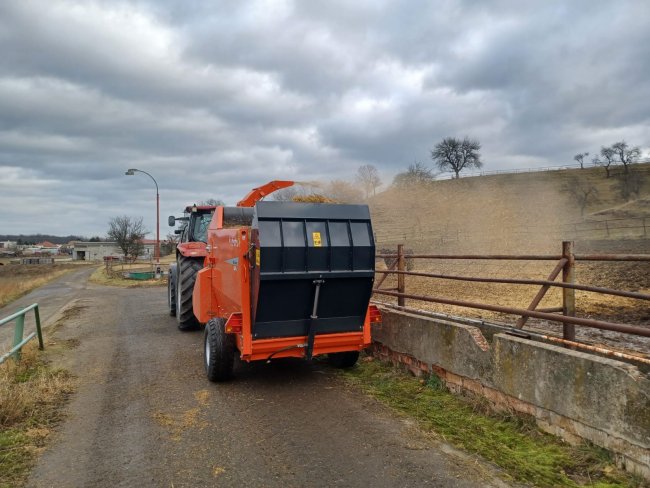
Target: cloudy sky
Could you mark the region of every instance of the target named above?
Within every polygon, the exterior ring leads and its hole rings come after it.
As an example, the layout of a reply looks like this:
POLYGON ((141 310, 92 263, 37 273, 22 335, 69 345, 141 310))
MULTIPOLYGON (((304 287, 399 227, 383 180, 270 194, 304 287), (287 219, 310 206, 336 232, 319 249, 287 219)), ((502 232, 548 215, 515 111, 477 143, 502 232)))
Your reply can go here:
POLYGON ((364 0, 348 1, 116 1, 2 0, 0 10, 0 233, 105 234, 108 218, 119 214, 143 216, 149 229, 155 230, 155 189, 146 175, 124 176, 130 166, 153 173, 160 186, 162 217, 179 211, 185 204, 212 197, 234 203, 250 188, 272 179, 351 179, 360 164, 375 164, 386 182, 413 161, 428 162, 428 150, 443 137, 469 135, 482 141, 485 170, 567 164, 578 151, 596 152, 600 146, 623 139, 648 151, 650 142, 650 1, 397 1, 364 0))

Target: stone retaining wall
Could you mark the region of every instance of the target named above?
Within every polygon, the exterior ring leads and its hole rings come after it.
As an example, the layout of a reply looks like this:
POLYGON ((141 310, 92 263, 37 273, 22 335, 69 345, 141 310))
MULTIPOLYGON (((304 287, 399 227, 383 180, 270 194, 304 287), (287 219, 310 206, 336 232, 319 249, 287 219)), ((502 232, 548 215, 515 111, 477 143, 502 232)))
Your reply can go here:
POLYGON ((497 408, 508 409, 534 416, 542 429, 572 442, 586 439, 613 452, 621 465, 650 479, 650 378, 634 365, 549 344, 486 330, 486 335, 477 327, 385 309, 382 323, 373 327, 374 353, 379 358, 402 364, 418 375, 425 373, 436 373, 452 391, 473 393, 487 398, 497 408))

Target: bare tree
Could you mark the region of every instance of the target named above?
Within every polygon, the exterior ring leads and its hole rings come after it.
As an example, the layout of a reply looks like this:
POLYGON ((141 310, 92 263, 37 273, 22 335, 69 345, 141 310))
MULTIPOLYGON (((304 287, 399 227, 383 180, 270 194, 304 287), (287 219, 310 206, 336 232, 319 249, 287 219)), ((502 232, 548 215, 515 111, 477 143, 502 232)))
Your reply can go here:
POLYGON ((594 165, 601 166, 605 169, 607 178, 611 177, 610 176, 610 167, 616 163, 616 154, 615 150, 611 147, 602 146, 600 150, 600 156, 603 158, 601 159, 597 156, 594 157, 592 161, 593 161, 594 165))
POLYGON ((161 256, 165 256, 173 253, 180 239, 179 235, 172 232, 169 232, 166 237, 164 241, 161 242, 161 256))
POLYGON ((393 181, 393 184, 398 187, 403 187, 424 185, 435 180, 435 175, 432 170, 419 161, 409 165, 407 170, 396 175, 393 181))
POLYGON ((367 164, 359 167, 356 174, 356 181, 363 189, 365 193, 365 197, 368 198, 372 195, 376 195, 376 190, 382 183, 377 169, 374 165, 367 164))
POLYGON ((563 185, 562 190, 568 194, 571 200, 579 206, 581 212, 581 216, 583 216, 587 207, 591 204, 597 203, 599 200, 597 188, 592 183, 585 179, 573 176, 563 185))
POLYGON ((584 169, 584 158, 588 156, 589 154, 589 152, 584 152, 586 153, 579 153, 574 156, 574 160, 576 161, 580 164, 580 168, 583 169, 584 169))
POLYGON ((144 227, 142 217, 138 218, 134 218, 127 216, 118 216, 109 220, 109 229, 107 233, 108 238, 116 242, 118 246, 124 255, 126 261, 129 257, 134 260, 141 254, 144 247, 142 241, 147 232, 144 227))
POLYGON ((431 153, 431 158, 436 164, 441 171, 453 171, 457 180, 462 170, 473 167, 478 168, 482 167, 482 163, 480 160, 481 143, 477 140, 466 137, 462 140, 452 137, 445 138, 435 146, 431 153))
POLYGON ((622 198, 628 201, 639 199, 645 181, 644 177, 640 171, 632 169, 619 175, 616 182, 616 186, 622 198))
POLYGON ((208 198, 207 200, 203 201, 200 202, 199 205, 212 206, 224 206, 225 202, 224 201, 220 199, 208 198))
POLYGON ((619 159, 619 162, 623 164, 625 173, 628 173, 628 169, 629 165, 638 162, 641 155, 641 151, 639 147, 632 147, 631 149, 625 141, 621 141, 613 144, 611 148, 619 159))

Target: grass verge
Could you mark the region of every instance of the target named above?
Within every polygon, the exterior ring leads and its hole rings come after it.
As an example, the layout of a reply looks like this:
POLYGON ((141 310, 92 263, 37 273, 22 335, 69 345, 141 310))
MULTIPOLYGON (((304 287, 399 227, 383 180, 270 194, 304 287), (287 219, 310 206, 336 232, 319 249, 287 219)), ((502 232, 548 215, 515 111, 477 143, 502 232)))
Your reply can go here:
POLYGON ((40 269, 37 265, 30 266, 29 273, 21 272, 28 266, 18 265, 8 265, 2 267, 2 272, 0 275, 0 308, 31 291, 65 274, 80 268, 72 266, 59 267, 58 265, 52 266, 43 265, 40 269))
POLYGON ((127 279, 122 276, 120 272, 107 273, 106 267, 100 267, 90 276, 89 281, 97 284, 127 288, 159 286, 166 286, 167 284, 166 279, 154 280, 137 280, 127 279))
POLYGON ((23 486, 38 453, 42 451, 54 425, 60 419, 62 403, 74 389, 74 380, 66 371, 52 368, 44 362, 35 343, 32 342, 23 349, 22 359, 19 363, 9 360, 0 366, 0 488, 5 488, 23 486))
POLYGON ((500 467, 513 479, 543 487, 584 486, 603 488, 647 486, 639 479, 617 469, 606 451, 591 445, 570 446, 558 438, 539 431, 533 421, 514 415, 496 414, 490 410, 487 404, 479 399, 460 397, 448 392, 438 377, 433 374, 426 382, 375 360, 361 361, 356 367, 343 373, 347 381, 376 398, 401 414, 414 418, 422 429, 459 448, 479 455, 500 467))

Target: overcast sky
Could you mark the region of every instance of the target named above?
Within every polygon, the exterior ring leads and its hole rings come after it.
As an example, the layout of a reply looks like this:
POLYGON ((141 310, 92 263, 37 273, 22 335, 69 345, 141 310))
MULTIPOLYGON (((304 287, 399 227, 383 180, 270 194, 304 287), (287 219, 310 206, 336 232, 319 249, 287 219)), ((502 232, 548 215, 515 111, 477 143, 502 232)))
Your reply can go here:
MULTIPOLYGON (((429 163, 429 149, 444 136, 471 136, 481 140, 485 170, 572 163, 572 155, 623 139, 648 151, 650 140, 650 1, 378 1, 174 1, 90 2, 3 0, 0 4, 0 233, 105 234, 109 217, 124 214, 144 217, 149 230, 155 230, 155 188, 146 175, 124 176, 124 171, 132 166, 152 173, 160 185, 161 217, 178 212, 186 204, 212 197, 234 204, 248 189, 272 179, 351 179, 360 164, 375 164, 385 182, 414 161, 429 163)), ((169 230, 163 221, 162 236, 169 230)))

